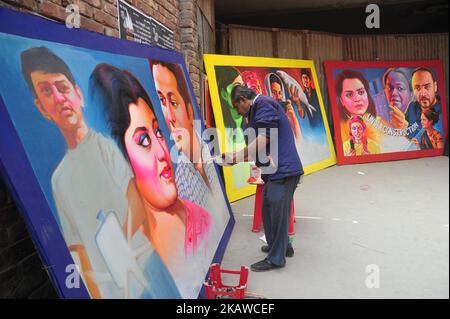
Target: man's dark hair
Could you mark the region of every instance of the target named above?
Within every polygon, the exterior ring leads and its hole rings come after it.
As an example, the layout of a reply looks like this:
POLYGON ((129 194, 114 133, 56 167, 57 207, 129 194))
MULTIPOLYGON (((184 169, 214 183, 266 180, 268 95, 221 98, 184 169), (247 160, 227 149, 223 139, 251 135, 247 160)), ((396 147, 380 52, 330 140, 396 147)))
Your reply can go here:
POLYGON ((243 97, 250 100, 254 98, 256 95, 256 93, 251 89, 245 86, 241 85, 238 85, 234 86, 231 92, 232 103, 233 102, 234 103, 238 101, 240 97, 243 97))
POLYGON ((37 71, 48 73, 61 74, 65 75, 66 77, 72 84, 73 86, 77 85, 69 68, 65 62, 51 51, 47 48, 42 46, 43 47, 34 47, 26 50, 21 53, 21 65, 23 77, 32 91, 36 97, 37 95, 33 85, 31 78, 31 73, 37 71))
POLYGON ((437 81, 434 73, 431 69, 424 67, 419 67, 417 68, 412 71, 411 78, 413 77, 415 73, 421 71, 430 73, 430 74, 434 83, 435 82, 437 81))
POLYGON ((165 62, 163 61, 156 60, 152 60, 151 65, 151 70, 153 75, 153 66, 158 65, 159 65, 168 69, 175 77, 177 84, 177 88, 180 94, 184 101, 186 109, 187 112, 188 110, 188 103, 192 107, 193 107, 191 102, 187 85, 183 72, 181 68, 178 64, 165 62))
POLYGON ((300 71, 300 76, 304 75, 303 74, 307 75, 311 80, 312 78, 311 73, 309 69, 305 68, 301 68, 300 71))
POLYGON ((153 105, 147 93, 140 83, 133 74, 126 70, 121 70, 109 64, 98 64, 95 68, 90 77, 89 84, 89 95, 93 98, 98 95, 103 98, 101 105, 106 116, 108 124, 111 130, 111 135, 115 140, 126 158, 128 158, 125 146, 124 135, 130 124, 129 103, 137 103, 138 98, 142 98, 154 113, 153 105))

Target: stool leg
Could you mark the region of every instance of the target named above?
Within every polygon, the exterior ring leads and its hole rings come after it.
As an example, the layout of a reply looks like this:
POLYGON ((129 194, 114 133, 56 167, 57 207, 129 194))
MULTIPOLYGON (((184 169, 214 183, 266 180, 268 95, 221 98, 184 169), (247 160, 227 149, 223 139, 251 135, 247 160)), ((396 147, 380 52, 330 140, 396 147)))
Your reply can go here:
POLYGON ((288 233, 290 236, 295 234, 295 227, 294 229, 295 217, 294 200, 292 200, 291 210, 289 226, 288 233))
POLYGON ((253 221, 252 232, 259 232, 260 230, 261 225, 262 221, 262 197, 264 186, 265 185, 257 185, 255 198, 254 211, 254 217, 253 221))

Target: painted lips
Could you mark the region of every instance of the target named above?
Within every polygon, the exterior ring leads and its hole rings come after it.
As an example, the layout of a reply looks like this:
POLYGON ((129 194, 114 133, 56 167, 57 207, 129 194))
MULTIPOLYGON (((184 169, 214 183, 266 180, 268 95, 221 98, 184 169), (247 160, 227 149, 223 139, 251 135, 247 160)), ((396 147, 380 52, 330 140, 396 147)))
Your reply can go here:
POLYGON ((167 164, 163 169, 161 173, 160 172, 160 176, 167 180, 169 180, 172 176, 172 171, 171 169, 167 164))
POLYGON ((60 111, 61 114, 64 115, 71 115, 73 113, 73 109, 72 108, 67 106, 63 106, 60 111))

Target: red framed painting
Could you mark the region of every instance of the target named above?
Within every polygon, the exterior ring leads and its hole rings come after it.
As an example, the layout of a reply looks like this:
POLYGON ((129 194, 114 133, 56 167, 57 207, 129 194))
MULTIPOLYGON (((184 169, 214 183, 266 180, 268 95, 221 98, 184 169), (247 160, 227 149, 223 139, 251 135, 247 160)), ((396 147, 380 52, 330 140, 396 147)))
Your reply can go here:
POLYGON ((324 62, 333 119, 335 144, 338 164, 349 164, 388 161, 443 155, 445 142, 448 136, 448 128, 444 78, 441 60, 421 60, 419 61, 363 61, 359 62, 345 61, 328 61, 324 62))

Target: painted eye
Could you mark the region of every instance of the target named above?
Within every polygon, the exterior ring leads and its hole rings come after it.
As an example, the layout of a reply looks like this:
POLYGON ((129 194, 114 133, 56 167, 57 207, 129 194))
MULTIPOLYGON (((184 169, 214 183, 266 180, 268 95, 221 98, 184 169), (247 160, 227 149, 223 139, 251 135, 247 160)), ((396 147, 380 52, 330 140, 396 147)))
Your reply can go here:
POLYGON ((50 86, 45 86, 41 88, 41 91, 44 95, 49 96, 52 94, 52 90, 51 90, 50 86))
POLYGON ((155 129, 155 135, 156 137, 161 139, 162 138, 163 138, 162 130, 158 127, 155 129))
POLYGON ((351 98, 353 97, 353 93, 351 92, 349 92, 345 94, 346 98, 352 99, 351 98))
POLYGON ((359 95, 363 95, 367 92, 363 89, 359 89, 361 90, 358 90, 358 93, 359 95))
POLYGON ((68 85, 64 84, 58 84, 57 87, 58 92, 63 93, 68 93, 70 89, 68 85))
POLYGON ((178 102, 174 99, 171 99, 170 102, 173 107, 177 108, 179 106, 178 102))
POLYGON ((139 145, 146 148, 147 147, 149 147, 151 143, 150 144, 150 139, 148 134, 146 133, 142 134, 139 138, 138 145, 139 145))

